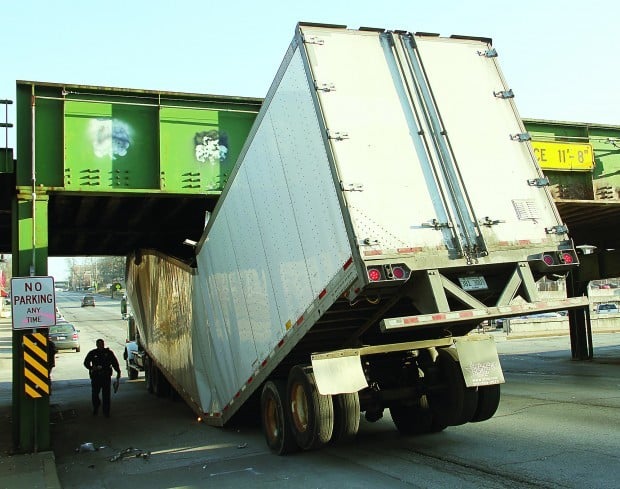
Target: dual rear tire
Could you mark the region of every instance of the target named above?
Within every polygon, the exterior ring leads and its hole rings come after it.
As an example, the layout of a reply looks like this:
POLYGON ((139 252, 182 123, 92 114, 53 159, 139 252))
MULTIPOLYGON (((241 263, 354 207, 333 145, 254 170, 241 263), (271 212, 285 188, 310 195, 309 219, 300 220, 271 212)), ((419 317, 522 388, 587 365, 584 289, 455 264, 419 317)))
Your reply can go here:
POLYGON ((348 441, 357 434, 360 418, 360 405, 357 393, 332 395, 319 394, 311 367, 295 366, 291 370, 287 381, 279 380, 271 380, 266 383, 261 394, 261 419, 266 442, 270 449, 278 455, 285 455, 300 450, 314 450, 322 447, 331 441, 348 441))
POLYGON ((474 387, 467 387, 460 367, 457 352, 453 349, 438 349, 434 365, 439 388, 431 389, 427 395, 423 396, 420 403, 411 405, 399 403, 389 408, 394 424, 400 433, 406 435, 416 435, 434 433, 444 430, 447 426, 456 426, 471 422, 481 422, 489 419, 496 413, 500 399, 500 385, 493 385, 474 387))

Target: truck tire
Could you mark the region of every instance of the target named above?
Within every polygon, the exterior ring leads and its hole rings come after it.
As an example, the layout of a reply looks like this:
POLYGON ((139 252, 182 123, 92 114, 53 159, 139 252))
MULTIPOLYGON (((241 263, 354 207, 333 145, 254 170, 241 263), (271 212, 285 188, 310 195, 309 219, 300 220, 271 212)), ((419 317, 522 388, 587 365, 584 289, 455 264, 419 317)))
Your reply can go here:
POLYGON ((478 405, 475 413, 471 421, 472 422, 479 422, 489 420, 495 413, 499 405, 501 395, 500 392, 500 387, 499 383, 494 385, 482 386, 478 387, 478 405))
POLYGON ((144 357, 145 385, 148 393, 153 393, 153 366, 151 361, 149 357, 144 357))
POLYGON ((264 386, 261 395, 261 423, 266 442, 270 450, 277 455, 285 455, 299 451, 299 447, 296 442, 291 425, 289 412, 286 408, 286 381, 277 379, 278 380, 268 381, 264 386))
POLYGON ((318 449, 330 441, 333 432, 334 414, 331 395, 322 395, 318 392, 311 367, 294 366, 290 371, 287 386, 287 403, 290 410, 292 430, 298 445, 304 450, 318 449))
POLYGON ((359 396, 357 392, 352 393, 348 393, 333 395, 332 399, 334 415, 333 432, 331 439, 332 442, 343 442, 350 441, 356 436, 359 429, 360 419, 361 414, 359 396))
POLYGON ((468 388, 465 383, 455 349, 442 348, 437 350, 438 355, 435 364, 439 371, 439 377, 443 386, 441 390, 429 393, 428 398, 434 421, 438 426, 455 426, 464 424, 472 420, 478 406, 478 391, 474 388, 468 388))
POLYGON ((390 413, 394 424, 400 433, 407 436, 414 435, 426 434, 442 430, 444 428, 438 429, 434 429, 433 420, 433 414, 431 410, 415 406, 408 406, 401 404, 390 406, 390 413))
POLYGON ((152 375, 152 383, 153 393, 158 397, 168 397, 170 394, 170 385, 168 381, 161 371, 156 365, 152 365, 151 369, 152 375))
POLYGON ((138 378, 139 374, 138 370, 131 367, 128 361, 127 360, 126 365, 128 376, 128 378, 131 380, 135 380, 138 378))

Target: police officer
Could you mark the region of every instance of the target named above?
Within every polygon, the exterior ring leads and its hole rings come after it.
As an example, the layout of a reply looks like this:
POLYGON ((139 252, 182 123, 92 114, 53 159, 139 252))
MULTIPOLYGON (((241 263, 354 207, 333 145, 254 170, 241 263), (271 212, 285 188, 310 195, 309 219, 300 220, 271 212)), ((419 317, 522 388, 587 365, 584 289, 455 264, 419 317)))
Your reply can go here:
POLYGON ((117 383, 121 375, 119 363, 115 355, 110 349, 105 347, 103 339, 97 339, 96 344, 97 348, 90 351, 87 355, 84 361, 84 365, 89 371, 91 382, 92 393, 93 415, 98 415, 99 405, 103 404, 103 413, 105 417, 109 417, 110 413, 110 401, 111 377, 114 369, 117 373, 117 383), (100 401, 99 394, 100 390, 102 394, 102 400, 100 401))

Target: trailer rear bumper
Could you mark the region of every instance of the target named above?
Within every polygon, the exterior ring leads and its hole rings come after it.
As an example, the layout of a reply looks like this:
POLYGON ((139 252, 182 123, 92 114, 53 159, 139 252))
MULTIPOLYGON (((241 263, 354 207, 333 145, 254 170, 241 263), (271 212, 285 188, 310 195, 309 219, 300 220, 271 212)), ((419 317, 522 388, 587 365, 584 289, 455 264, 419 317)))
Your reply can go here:
POLYGON ((380 330, 385 333, 413 329, 417 327, 469 321, 481 321, 509 317, 522 316, 544 312, 551 312, 589 307, 589 297, 576 297, 549 301, 543 301, 528 303, 454 311, 383 319, 380 323, 380 330))

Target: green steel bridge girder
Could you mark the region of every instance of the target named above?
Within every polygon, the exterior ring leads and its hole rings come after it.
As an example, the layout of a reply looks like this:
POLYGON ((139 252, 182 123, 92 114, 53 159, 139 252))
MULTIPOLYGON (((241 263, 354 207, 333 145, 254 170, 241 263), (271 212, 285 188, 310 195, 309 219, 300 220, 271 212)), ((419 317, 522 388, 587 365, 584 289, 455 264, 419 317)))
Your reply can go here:
MULTIPOLYGON (((32 194, 21 194, 13 201, 13 242, 12 247, 14 251, 12 255, 12 273, 14 277, 47 276, 48 242, 48 198, 44 195, 38 195, 33 201, 32 194)), ((49 395, 34 400, 25 394, 24 361, 22 353, 23 335, 34 330, 13 330, 12 339, 13 355, 12 414, 13 444, 16 451, 28 453, 51 449, 50 424, 50 408, 49 395)), ((41 329, 37 331, 47 335, 47 329, 41 329)))
POLYGON ((260 99, 70 85, 17 81, 17 139, 19 151, 17 186, 38 185, 52 190, 86 193, 94 192, 117 193, 134 191, 173 194, 220 193, 230 175, 261 105, 260 99))

